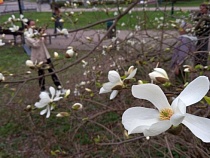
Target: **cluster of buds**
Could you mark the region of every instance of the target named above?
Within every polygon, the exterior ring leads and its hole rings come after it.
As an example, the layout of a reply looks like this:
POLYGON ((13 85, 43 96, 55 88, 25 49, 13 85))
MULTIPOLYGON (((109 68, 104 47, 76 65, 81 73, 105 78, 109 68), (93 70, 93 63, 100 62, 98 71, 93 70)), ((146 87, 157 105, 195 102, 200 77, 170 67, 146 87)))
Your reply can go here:
POLYGON ((27 66, 32 69, 48 69, 49 67, 50 66, 45 66, 47 65, 42 62, 37 63, 39 62, 32 63, 34 62, 30 60, 29 60, 26 61, 26 66, 27 66))

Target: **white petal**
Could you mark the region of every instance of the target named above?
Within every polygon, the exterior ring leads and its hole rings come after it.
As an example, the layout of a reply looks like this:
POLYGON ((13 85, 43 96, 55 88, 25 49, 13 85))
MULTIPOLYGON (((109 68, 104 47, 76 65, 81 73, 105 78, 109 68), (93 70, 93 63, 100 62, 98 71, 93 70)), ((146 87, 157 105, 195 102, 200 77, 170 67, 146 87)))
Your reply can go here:
POLYGON ((175 113, 176 113, 180 114, 185 115, 186 111, 186 106, 184 102, 179 98, 177 98, 175 102, 174 100, 171 106, 174 112, 175 113))
POLYGON ((51 98, 54 98, 55 94, 55 88, 54 87, 50 87, 49 89, 51 96, 51 98))
POLYGON ((44 115, 47 111, 48 109, 47 108, 43 110, 40 112, 40 115, 44 115))
POLYGON ((165 121, 160 121, 152 125, 151 126, 149 129, 145 129, 144 134, 145 137, 150 136, 155 136, 160 134, 164 132, 170 128, 171 126, 171 124, 169 120, 163 120, 165 121))
POLYGON ((210 141, 210 119, 204 118, 189 114, 186 114, 185 118, 182 123, 189 128, 192 133, 197 137, 199 138, 204 142, 209 143, 210 141))
POLYGON ((204 76, 200 76, 198 77, 190 83, 189 84, 180 94, 174 101, 175 103, 179 97, 185 104, 187 106, 191 105, 198 102, 199 101, 205 96, 209 89, 209 81, 208 77, 204 76))
POLYGON ((39 96, 41 100, 44 99, 46 99, 50 101, 49 93, 45 92, 41 92, 39 96))
POLYGON ((51 112, 50 107, 49 105, 47 108, 47 113, 46 118, 49 118, 50 116, 50 110, 51 112))
POLYGON ((102 87, 101 86, 99 94, 111 92, 111 90, 107 90, 102 87))
POLYGON ((113 90, 110 96, 110 100, 114 99, 117 95, 119 92, 118 90, 113 90))
POLYGON ((123 113, 122 118, 122 123, 124 126, 127 131, 128 129, 128 134, 135 133, 144 133, 142 132, 146 129, 144 128, 148 128, 153 124, 159 121, 158 116, 159 118, 159 112, 157 110, 148 108, 138 107, 133 107, 128 109, 123 113))
POLYGON ((35 105, 35 107, 40 108, 42 108, 46 106, 46 104, 44 104, 41 102, 36 102, 35 105))
POLYGON ((121 79, 119 73, 117 71, 111 70, 110 72, 109 70, 108 78, 110 82, 115 83, 119 82, 121 79))
POLYGON ((185 117, 185 115, 179 114, 178 113, 173 115, 172 116, 170 119, 171 124, 175 126, 177 126, 182 123, 182 122, 185 117))
POLYGON ((135 69, 130 73, 128 77, 126 77, 126 79, 130 79, 134 77, 136 75, 137 69, 138 68, 135 69))
POLYGON ((59 33, 61 32, 61 30, 57 28, 56 28, 59 33))
POLYGON ((54 101, 58 101, 64 97, 60 97, 56 96, 53 100, 54 101))
POLYGON ((170 108, 170 106, 167 99, 165 95, 159 86, 152 84, 143 84, 139 85, 133 85, 132 88, 132 93, 134 97, 141 99, 145 99, 149 101, 155 106, 157 107, 159 111, 164 108, 170 108))
POLYGON ((110 82, 106 82, 108 83, 104 83, 103 86, 104 90, 109 91, 111 91, 115 84, 114 84, 110 82))

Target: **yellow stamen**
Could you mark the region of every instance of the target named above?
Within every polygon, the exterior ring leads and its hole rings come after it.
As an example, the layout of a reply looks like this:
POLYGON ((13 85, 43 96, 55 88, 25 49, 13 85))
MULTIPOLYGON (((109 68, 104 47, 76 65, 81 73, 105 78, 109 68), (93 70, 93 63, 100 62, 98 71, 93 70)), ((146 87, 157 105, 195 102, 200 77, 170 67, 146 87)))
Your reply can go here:
POLYGON ((159 116, 161 120, 170 120, 171 117, 174 113, 172 109, 170 108, 164 108, 166 109, 162 109, 160 112, 160 115, 159 116))

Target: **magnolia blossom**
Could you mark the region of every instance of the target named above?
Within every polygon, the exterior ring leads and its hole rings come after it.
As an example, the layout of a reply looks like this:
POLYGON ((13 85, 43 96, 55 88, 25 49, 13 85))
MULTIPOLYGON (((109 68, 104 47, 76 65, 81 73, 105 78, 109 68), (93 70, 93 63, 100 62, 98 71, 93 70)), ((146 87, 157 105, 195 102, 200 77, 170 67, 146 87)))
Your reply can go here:
POLYGON ((68 35, 69 34, 67 29, 65 29, 65 28, 61 30, 57 28, 57 30, 59 34, 68 35))
POLYGON ((154 68, 154 71, 150 73, 149 72, 149 76, 151 80, 159 83, 163 83, 169 81, 168 75, 167 74, 165 70, 161 68, 154 68))
POLYGON ((50 94, 47 92, 41 92, 40 96, 39 94, 40 100, 40 101, 35 103, 35 107, 40 108, 46 108, 44 109, 40 112, 40 115, 42 115, 46 114, 46 118, 49 118, 50 116, 50 111, 54 109, 53 103, 60 100, 61 99, 63 98, 61 97, 60 96, 60 91, 56 91, 55 88, 51 87, 49 88, 50 94))
POLYGON ((31 68, 36 68, 37 67, 38 68, 42 66, 43 62, 41 62, 37 63, 36 61, 34 64, 32 60, 26 60, 26 66, 27 66, 31 68))
POLYGON ((28 19, 23 17, 25 16, 21 14, 20 15, 20 21, 22 21, 26 26, 26 24, 28 21, 28 19))
POLYGON ((134 66, 130 66, 128 70, 128 71, 125 72, 126 77, 127 75, 126 79, 130 79, 134 77, 136 75, 137 69, 136 67, 134 70, 134 66))
POLYGON ((0 75, 0 82, 5 80, 5 78, 1 72, 0 75))
MULTIPOLYGON (((110 99, 111 100, 115 98, 119 92, 123 87, 124 86, 124 82, 122 81, 120 76, 118 72, 113 70, 110 70, 108 74, 108 78, 109 82, 103 84, 103 87, 101 87, 99 94, 111 92, 110 99)), ((137 69, 133 69, 135 68, 132 66, 131 66, 128 71, 126 76, 127 76, 124 80, 133 78, 135 76, 137 69)))
POLYGON ((19 26, 13 25, 13 26, 8 29, 12 32, 15 32, 19 30, 19 26))
POLYGON ((55 21, 55 18, 53 17, 50 18, 52 19, 50 20, 55 21))
POLYGON ((39 32, 38 31, 31 28, 30 28, 25 31, 24 32, 24 36, 30 38, 32 38, 36 36, 39 36, 39 32))
POLYGON ((5 34, 3 34, 2 33, 1 38, 5 38, 5 34))
POLYGON ((170 105, 167 100, 166 96, 160 88, 160 87, 154 84, 146 84, 136 85, 132 86, 132 92, 133 96, 140 99, 144 99, 150 101, 158 109, 153 109, 141 107, 133 107, 126 110, 123 114, 122 119, 122 123, 127 131, 128 129, 128 134, 137 133, 142 133, 146 136, 155 136, 160 134, 166 131, 172 126, 177 126, 182 123, 197 137, 201 139, 204 142, 210 142, 210 119, 204 118, 187 113, 186 112, 186 107, 198 102, 205 96, 209 89, 210 84, 208 78, 205 76, 200 76, 194 80, 190 83, 188 85, 170 105))
POLYGON ((117 95, 118 94, 120 89, 122 89, 123 85, 123 81, 122 81, 120 76, 118 72, 113 70, 111 70, 110 72, 109 70, 108 77, 109 82, 103 84, 103 86, 100 90, 99 94, 104 93, 112 92, 110 96, 110 100, 114 99, 117 95))
POLYGON ((64 21, 64 19, 60 19, 59 22, 63 23, 64 21))
POLYGON ((16 21, 18 20, 16 19, 15 15, 11 15, 11 17, 9 17, 7 21, 9 22, 16 21))
POLYGON ((2 42, 2 39, 0 39, 0 46, 2 46, 6 44, 2 42))
POLYGON ((84 60, 83 60, 81 61, 83 65, 81 65, 85 68, 88 64, 89 63, 84 60))

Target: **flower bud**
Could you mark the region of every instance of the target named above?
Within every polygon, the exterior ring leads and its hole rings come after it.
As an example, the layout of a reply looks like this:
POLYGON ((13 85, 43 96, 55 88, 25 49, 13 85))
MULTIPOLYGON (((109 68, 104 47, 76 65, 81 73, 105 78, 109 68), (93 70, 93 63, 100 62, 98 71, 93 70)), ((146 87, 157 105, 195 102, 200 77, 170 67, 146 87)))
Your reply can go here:
POLYGON ((5 81, 5 78, 1 72, 0 74, 0 82, 3 81, 5 81))
POLYGON ((71 115, 67 112, 61 112, 59 113, 55 116, 60 118, 63 117, 67 117, 71 115))
POLYGON ((54 52, 54 57, 56 58, 60 57, 59 56, 57 52, 54 52))
POLYGON ((69 88, 65 93, 64 98, 68 97, 69 96, 71 91, 70 90, 69 88))
POLYGON ((167 74, 165 70, 161 68, 154 68, 154 71, 150 73, 149 72, 149 76, 151 80, 156 82, 159 83, 164 83, 168 81, 169 81, 168 75, 167 74))
POLYGON ((74 54, 74 50, 72 49, 70 49, 66 51, 65 57, 67 58, 71 58, 74 54))
POLYGON ((81 110, 83 107, 84 106, 80 103, 76 103, 72 105, 72 109, 75 110, 81 110))
POLYGON ((27 66, 30 67, 34 67, 34 65, 32 61, 31 60, 27 60, 26 63, 27 66))

